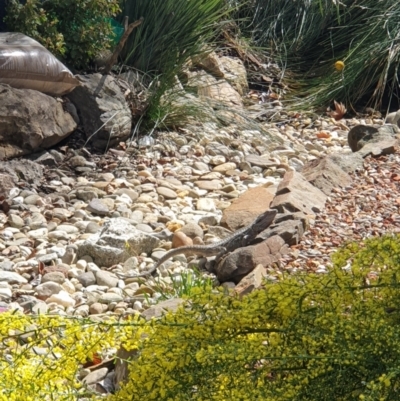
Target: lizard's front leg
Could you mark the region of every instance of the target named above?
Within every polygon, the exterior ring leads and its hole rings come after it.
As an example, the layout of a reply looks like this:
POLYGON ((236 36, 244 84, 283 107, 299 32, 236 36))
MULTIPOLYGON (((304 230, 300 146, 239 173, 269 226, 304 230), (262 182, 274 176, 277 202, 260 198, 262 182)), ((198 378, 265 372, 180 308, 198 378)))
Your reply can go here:
POLYGON ((215 268, 223 256, 226 254, 227 250, 225 247, 218 247, 220 248, 216 248, 217 253, 215 258, 212 262, 211 266, 207 269, 210 273, 214 273, 215 275, 215 268))

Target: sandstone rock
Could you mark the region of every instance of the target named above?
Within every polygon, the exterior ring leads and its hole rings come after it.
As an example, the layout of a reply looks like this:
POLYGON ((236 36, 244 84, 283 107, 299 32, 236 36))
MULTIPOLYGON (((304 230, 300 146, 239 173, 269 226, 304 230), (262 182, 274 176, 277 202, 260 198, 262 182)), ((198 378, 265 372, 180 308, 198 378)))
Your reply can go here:
POLYGON ((223 186, 223 184, 218 180, 209 180, 211 181, 205 180, 198 180, 200 181, 195 181, 194 183, 198 188, 203 189, 209 191, 217 190, 222 188, 223 186))
POLYGON ((234 231, 238 230, 240 228, 252 223, 256 217, 268 209, 274 197, 270 190, 264 187, 255 187, 248 190, 238 198, 234 200, 228 208, 224 209, 221 221, 221 225, 229 228, 234 231))
POLYGON ((11 298, 12 296, 12 289, 10 288, 0 288, 0 301, 5 301, 11 298))
POLYGON ((267 157, 250 154, 252 155, 247 155, 245 158, 246 162, 253 166, 257 166, 262 168, 265 169, 272 167, 277 166, 277 163, 268 159, 267 157))
POLYGON ((194 66, 195 66, 204 70, 210 74, 217 78, 223 78, 224 76, 223 66, 220 58, 215 52, 211 52, 204 57, 194 58, 193 62, 194 66))
POLYGON ((351 181, 351 177, 338 166, 329 158, 325 157, 320 159, 313 160, 307 163, 302 170, 301 173, 306 179, 308 181, 327 195, 329 195, 332 189, 336 187, 344 187, 350 185, 351 181))
POLYGON ((123 262, 133 255, 139 255, 142 253, 149 253, 159 245, 160 241, 157 237, 138 230, 126 220, 122 218, 113 218, 109 220, 109 225, 101 235, 92 235, 89 239, 78 245, 77 259, 79 259, 88 254, 99 267, 108 267, 123 262))
POLYGON ((213 199, 209 198, 201 198, 197 200, 196 205, 196 209, 199 210, 207 212, 214 212, 216 211, 216 207, 215 202, 213 199))
POLYGON ((97 131, 97 132, 92 138, 93 143, 97 148, 104 149, 108 146, 113 146, 126 139, 130 136, 131 127, 132 121, 131 112, 123 94, 113 77, 109 75, 93 74, 75 76, 82 84, 67 96, 76 107, 80 114, 86 135, 88 139, 97 131))
POLYGON ((340 168, 347 173, 352 173, 358 171, 364 171, 364 160, 361 154, 357 153, 343 153, 331 154, 325 157, 330 160, 340 168))
POLYGON ((234 170, 236 168, 236 164, 231 162, 226 162, 228 163, 223 163, 215 166, 212 170, 212 171, 221 173, 223 174, 230 170, 234 170))
POLYGON ((108 206, 104 201, 97 198, 93 198, 89 203, 87 207, 87 210, 92 213, 97 214, 101 216, 105 216, 109 214, 110 211, 108 206))
POLYGON ((376 142, 370 143, 366 143, 358 152, 364 157, 371 155, 375 157, 382 155, 391 154, 395 153, 396 149, 399 145, 399 139, 395 138, 388 138, 376 142))
POLYGON ((108 369, 106 368, 99 368, 101 369, 97 369, 89 373, 83 380, 84 383, 88 385, 92 385, 101 381, 105 378, 108 372, 108 369))
POLYGON ((10 214, 8 218, 8 222, 11 227, 20 228, 22 228, 24 225, 24 221, 22 218, 15 214, 10 214))
POLYGON ((86 227, 85 229, 85 233, 89 233, 94 234, 98 232, 101 228, 98 224, 94 222, 90 222, 86 227))
POLYGON ((292 171, 288 171, 284 176, 278 187, 276 195, 269 208, 276 208, 280 213, 289 212, 295 212, 300 211, 308 215, 310 215, 321 212, 324 208, 327 196, 322 191, 311 184, 299 173, 292 171))
POLYGON ((108 304, 115 302, 117 303, 123 300, 123 298, 122 296, 115 293, 111 293, 105 293, 101 295, 98 299, 98 301, 99 303, 108 304))
POLYGON ((218 102, 233 107, 243 107, 242 99, 239 93, 225 80, 217 80, 212 76, 203 71, 189 73, 188 86, 191 87, 197 88, 197 92, 200 98, 218 102))
MULTIPOLYGON (((43 176, 43 167, 36 163, 26 159, 17 160, 3 161, 0 162, 0 172, 11 177, 14 183, 18 183, 20 181, 24 181, 25 184, 28 183, 34 186, 40 185, 41 180, 43 176)), ((6 182, 10 180, 7 176, 5 176, 6 182)), ((0 143, 0 159, 1 157, 1 141, 0 143)), ((0 119, 1 122, 1 116, 0 119)), ((7 195, 8 198, 8 192, 7 195)))
POLYGON ((9 86, 0 84, 0 159, 6 159, 27 154, 53 146, 73 132, 77 125, 72 117, 68 112, 64 111, 62 103, 53 98, 35 90, 16 89, 9 86))
POLYGON ((222 143, 217 142, 213 141, 213 142, 208 143, 205 149, 206 153, 211 156, 215 156, 220 155, 225 156, 223 157, 228 158, 231 156, 232 150, 227 146, 222 143))
POLYGON ((92 315, 105 313, 107 311, 108 307, 106 304, 98 303, 100 302, 96 302, 89 306, 89 314, 91 314, 92 315))
POLYGON ((44 275, 55 272, 63 274, 63 275, 65 278, 69 276, 68 275, 69 267, 63 264, 58 264, 60 265, 55 265, 45 266, 43 269, 43 275, 44 275))
POLYGON ((156 191, 157 191, 158 194, 162 196, 166 199, 176 199, 177 197, 177 195, 175 191, 169 188, 163 187, 158 187, 156 191))
POLYGON ((255 267, 255 269, 242 279, 239 283, 235 288, 235 292, 241 296, 247 295, 255 289, 259 288, 262 284, 263 278, 265 274, 265 268, 261 263, 255 267))
POLYGON ((134 203, 137 199, 138 199, 139 195, 137 192, 132 189, 124 188, 120 188, 115 192, 118 196, 119 195, 125 194, 129 196, 134 203))
POLYGON ((28 281, 23 277, 19 274, 14 272, 6 271, 0 271, 0 282, 6 282, 10 284, 26 284, 28 281))
POLYGON ((260 264, 265 267, 279 260, 281 256, 280 251, 281 248, 285 249, 285 243, 283 239, 278 236, 274 236, 258 244, 240 248, 229 254, 217 264, 219 265, 215 267, 215 273, 220 282, 231 281, 238 283, 242 278, 255 269, 256 266, 260 264), (276 250, 279 248, 278 253, 276 250))
POLYGON ((17 181, 13 179, 12 175, 6 174, 0 174, 0 196, 5 197, 3 198, 8 198, 10 191, 14 188, 17 181))
POLYGON ((35 230, 40 228, 44 228, 47 227, 47 221, 45 217, 40 213, 34 212, 31 216, 26 219, 26 223, 30 228, 31 230, 35 230))
POLYGON ((223 76, 238 92, 241 96, 245 95, 248 89, 247 75, 247 71, 241 59, 235 57, 225 56, 220 57, 220 58, 223 69, 223 76))

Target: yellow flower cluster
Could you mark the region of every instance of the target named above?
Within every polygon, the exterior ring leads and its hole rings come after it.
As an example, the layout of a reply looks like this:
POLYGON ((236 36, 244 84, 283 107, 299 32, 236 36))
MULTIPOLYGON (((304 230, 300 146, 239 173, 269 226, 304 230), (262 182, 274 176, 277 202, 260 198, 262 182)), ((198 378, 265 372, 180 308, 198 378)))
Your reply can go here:
POLYGON ((56 316, 29 316, 18 313, 1 313, 0 318, 0 346, 1 350, 0 367, 0 401, 44 400, 76 400, 87 391, 78 379, 78 374, 82 363, 93 359, 94 353, 117 346, 116 340, 121 330, 118 325, 111 321, 101 325, 87 320, 81 320, 56 316))

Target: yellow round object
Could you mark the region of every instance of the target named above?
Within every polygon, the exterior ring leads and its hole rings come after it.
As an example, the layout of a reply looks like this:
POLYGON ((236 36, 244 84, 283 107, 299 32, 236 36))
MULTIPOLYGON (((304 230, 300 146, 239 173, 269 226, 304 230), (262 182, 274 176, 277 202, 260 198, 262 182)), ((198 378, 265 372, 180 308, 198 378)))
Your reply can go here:
POLYGON ((335 69, 339 71, 342 71, 344 69, 345 65, 343 61, 336 61, 335 64, 335 69))

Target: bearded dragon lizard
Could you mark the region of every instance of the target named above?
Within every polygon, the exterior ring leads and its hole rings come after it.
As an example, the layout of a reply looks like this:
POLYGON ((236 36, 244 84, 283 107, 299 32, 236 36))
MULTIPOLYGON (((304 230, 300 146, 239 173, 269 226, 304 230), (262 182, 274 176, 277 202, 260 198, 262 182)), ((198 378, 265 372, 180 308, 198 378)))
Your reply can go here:
POLYGON ((235 232, 230 236, 217 242, 207 245, 198 245, 178 247, 169 251, 148 271, 135 275, 126 275, 118 274, 119 277, 124 279, 128 278, 143 277, 151 275, 167 260, 179 254, 207 256, 216 256, 216 264, 222 257, 222 256, 239 248, 249 245, 257 236, 259 234, 271 225, 277 213, 277 210, 268 210, 260 215, 249 225, 235 232))

